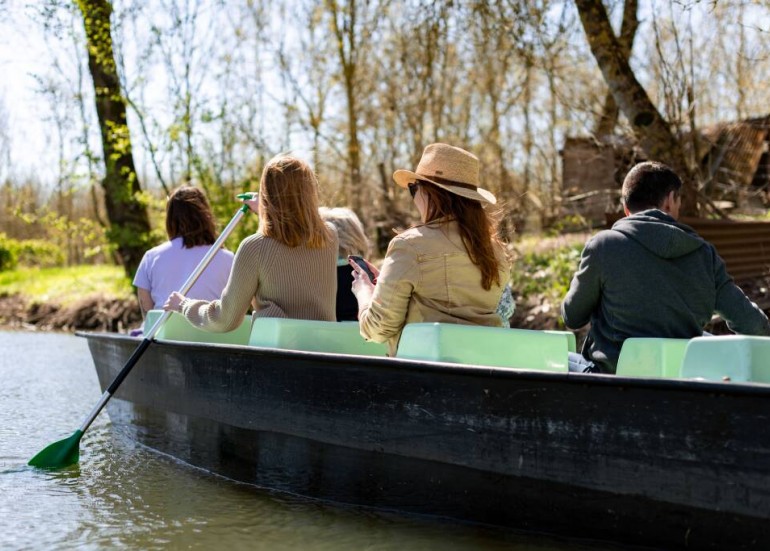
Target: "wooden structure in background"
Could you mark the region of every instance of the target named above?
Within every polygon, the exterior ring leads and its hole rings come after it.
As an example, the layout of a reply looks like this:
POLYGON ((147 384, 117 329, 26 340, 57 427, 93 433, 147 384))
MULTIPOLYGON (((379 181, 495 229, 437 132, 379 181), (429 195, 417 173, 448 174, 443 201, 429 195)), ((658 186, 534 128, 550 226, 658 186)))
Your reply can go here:
MULTIPOLYGON (((685 147, 689 152, 696 151, 695 158, 699 159, 701 180, 701 192, 712 204, 729 205, 739 211, 753 211, 767 207, 770 200, 770 116, 717 124, 683 138, 685 147)), ((624 176, 634 164, 648 159, 630 136, 609 136, 601 139, 590 137, 571 137, 566 139, 562 154, 562 161, 565 214, 579 214, 589 221, 596 222, 603 219, 605 212, 620 212, 619 193, 624 176)))

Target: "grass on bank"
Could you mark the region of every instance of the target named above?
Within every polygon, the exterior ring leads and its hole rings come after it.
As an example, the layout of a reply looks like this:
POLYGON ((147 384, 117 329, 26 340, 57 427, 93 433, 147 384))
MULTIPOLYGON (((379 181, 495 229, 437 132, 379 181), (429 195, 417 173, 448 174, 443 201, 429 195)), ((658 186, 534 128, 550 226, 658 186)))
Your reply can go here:
POLYGON ((88 295, 100 294, 121 299, 132 297, 133 288, 122 267, 110 265, 83 265, 70 267, 38 268, 20 267, 13 270, 0 272, 0 295, 20 294, 32 301, 39 303, 48 302, 65 306, 88 295))
MULTIPOLYGON (((117 299, 134 297, 134 290, 121 267, 112 265, 81 265, 83 266, 43 268, 21 267, 12 270, 0 272, 0 296, 20 294, 31 302, 42 303, 48 302, 66 306, 91 294, 99 294, 117 299)), ((549 302, 556 312, 561 301, 566 293, 571 278, 579 263, 580 252, 588 236, 584 233, 553 236, 521 236, 514 244, 514 260, 511 280, 515 295, 523 302, 529 299, 549 302)))

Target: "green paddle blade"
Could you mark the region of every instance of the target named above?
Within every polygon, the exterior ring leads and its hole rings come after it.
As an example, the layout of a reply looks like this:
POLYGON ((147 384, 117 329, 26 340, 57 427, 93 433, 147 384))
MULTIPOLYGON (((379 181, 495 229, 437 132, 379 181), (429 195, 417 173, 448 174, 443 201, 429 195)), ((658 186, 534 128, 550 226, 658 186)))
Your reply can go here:
POLYGON ((32 458, 28 463, 28 465, 40 468, 49 469, 57 469, 69 466, 77 463, 79 459, 79 443, 83 435, 83 431, 77 429, 70 437, 53 443, 49 445, 32 458))

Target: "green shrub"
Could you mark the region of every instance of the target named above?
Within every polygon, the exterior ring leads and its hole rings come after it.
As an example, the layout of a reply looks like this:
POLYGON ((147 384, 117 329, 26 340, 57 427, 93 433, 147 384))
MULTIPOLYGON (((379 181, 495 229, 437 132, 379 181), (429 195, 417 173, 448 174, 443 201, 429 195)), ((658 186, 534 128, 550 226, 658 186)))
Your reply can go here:
POLYGON ((18 265, 30 267, 49 267, 62 266, 65 261, 65 254, 58 245, 43 240, 35 239, 25 240, 17 241, 17 249, 16 253, 18 265))
POLYGON ((15 240, 7 238, 6 233, 0 233, 0 272, 14 269, 17 264, 17 258, 15 254, 16 247, 15 246, 15 240))
POLYGON ((563 298, 567 291, 572 277, 578 266, 583 244, 575 244, 564 247, 542 252, 527 252, 516 259, 512 272, 512 286, 518 295, 525 297, 532 295, 542 295, 558 302, 563 298))
POLYGON ((6 234, 0 233, 0 271, 14 270, 17 266, 36 267, 52 267, 64 265, 65 256, 60 247, 55 244, 42 240, 33 239, 29 240, 19 240, 8 238, 6 234))

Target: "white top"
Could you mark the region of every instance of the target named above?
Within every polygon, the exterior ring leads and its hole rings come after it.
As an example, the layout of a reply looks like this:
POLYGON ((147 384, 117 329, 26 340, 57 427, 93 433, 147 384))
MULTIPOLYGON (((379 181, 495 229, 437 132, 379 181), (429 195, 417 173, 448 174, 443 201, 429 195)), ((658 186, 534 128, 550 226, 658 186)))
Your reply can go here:
MULTIPOLYGON (((154 303, 154 308, 161 309, 171 292, 178 291, 209 250, 209 245, 184 248, 182 236, 150 249, 144 254, 133 281, 134 286, 148 290, 154 303)), ((213 258, 186 296, 190 298, 206 300, 214 300, 219 298, 228 281, 234 256, 232 252, 222 249, 213 258)))

